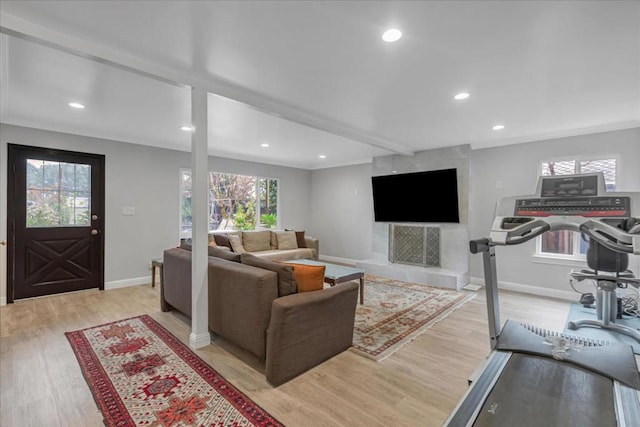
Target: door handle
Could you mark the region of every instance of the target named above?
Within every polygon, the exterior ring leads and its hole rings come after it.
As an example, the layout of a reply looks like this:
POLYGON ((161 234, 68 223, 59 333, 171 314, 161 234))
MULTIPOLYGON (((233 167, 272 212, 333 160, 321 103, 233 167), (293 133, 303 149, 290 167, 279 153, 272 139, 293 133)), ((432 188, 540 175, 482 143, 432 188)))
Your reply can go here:
POLYGON ((98 230, 94 229, 91 230, 91 235, 95 235, 94 236, 98 234, 98 230))

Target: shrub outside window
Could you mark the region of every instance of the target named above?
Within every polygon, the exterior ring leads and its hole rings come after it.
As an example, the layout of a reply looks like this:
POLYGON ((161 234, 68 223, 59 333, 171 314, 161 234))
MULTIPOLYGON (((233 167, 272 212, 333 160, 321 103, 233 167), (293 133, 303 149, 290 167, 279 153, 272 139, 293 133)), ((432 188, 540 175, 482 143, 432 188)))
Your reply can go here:
MULTIPOLYGON (((278 221, 277 215, 278 207, 278 179, 213 172, 209 172, 209 231, 222 230, 250 230, 277 227, 278 221)), ((192 224, 191 209, 191 171, 183 168, 180 172, 180 201, 181 211, 180 238, 186 238, 191 237, 192 224)))
MULTIPOLYGON (((577 159, 573 160, 552 161, 542 162, 541 167, 542 176, 563 175, 600 172, 604 174, 606 187, 607 191, 615 191, 616 186, 617 166, 617 160, 613 158, 606 159, 586 160, 577 159)), ((588 241, 579 233, 568 230, 559 230, 545 233, 541 236, 537 238, 536 249, 537 255, 549 256, 558 258, 577 259, 585 259, 588 246, 588 241)))

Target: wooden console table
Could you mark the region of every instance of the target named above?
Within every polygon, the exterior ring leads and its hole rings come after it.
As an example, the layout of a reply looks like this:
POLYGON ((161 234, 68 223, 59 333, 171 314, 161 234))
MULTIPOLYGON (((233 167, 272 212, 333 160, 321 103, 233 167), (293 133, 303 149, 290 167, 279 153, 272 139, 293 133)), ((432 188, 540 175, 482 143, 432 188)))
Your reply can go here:
POLYGON ((160 282, 162 285, 163 265, 163 260, 161 259, 155 259, 151 261, 152 273, 152 279, 151 283, 152 287, 155 287, 156 277, 156 269, 159 269, 160 278, 160 282))

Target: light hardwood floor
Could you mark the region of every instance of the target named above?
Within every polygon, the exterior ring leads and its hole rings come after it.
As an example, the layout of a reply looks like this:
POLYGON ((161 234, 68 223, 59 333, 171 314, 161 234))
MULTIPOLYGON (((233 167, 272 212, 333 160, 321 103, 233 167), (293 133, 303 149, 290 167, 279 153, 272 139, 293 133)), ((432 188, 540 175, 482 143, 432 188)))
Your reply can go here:
MULTIPOLYGON (((264 378, 262 365, 254 358, 221 339, 196 353, 234 385, 287 426, 440 426, 467 389, 467 379, 489 353, 488 334, 484 294, 482 289, 476 297, 384 361, 376 362, 347 351, 277 388, 271 387, 264 378)), ((187 319, 174 312, 160 313, 158 287, 140 286, 104 291, 93 290, 22 301, 0 308, 0 426, 9 427, 41 426, 103 426, 103 421, 64 333, 145 313, 149 314, 182 341, 188 343, 190 327, 187 319)), ((568 302, 502 291, 500 298, 502 321, 509 319, 524 321, 545 328, 562 331, 568 312, 568 302)))

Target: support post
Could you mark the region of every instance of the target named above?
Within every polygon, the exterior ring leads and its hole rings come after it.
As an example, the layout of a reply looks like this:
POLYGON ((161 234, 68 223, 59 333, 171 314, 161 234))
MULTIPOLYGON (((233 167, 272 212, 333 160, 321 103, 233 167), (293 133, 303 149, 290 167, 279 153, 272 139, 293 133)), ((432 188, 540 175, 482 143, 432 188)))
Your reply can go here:
POLYGON ((485 280, 485 286, 486 300, 488 319, 488 324, 490 336, 490 344, 492 351, 496 347, 501 328, 499 310, 498 290, 497 279, 495 255, 495 247, 487 237, 475 240, 471 240, 469 245, 471 253, 476 254, 481 252, 483 256, 483 265, 485 280))
POLYGON ((483 258, 485 282, 486 301, 488 318, 488 323, 491 349, 495 349, 501 326, 500 321, 497 278, 496 272, 495 247, 489 245, 483 252, 483 258))
POLYGON ((207 92, 201 89, 192 87, 191 94, 191 111, 193 132, 191 149, 192 185, 192 290, 192 331, 190 335, 189 343, 192 348, 201 348, 209 345, 211 341, 208 329, 208 253, 207 249, 208 239, 208 181, 208 115, 207 92))

